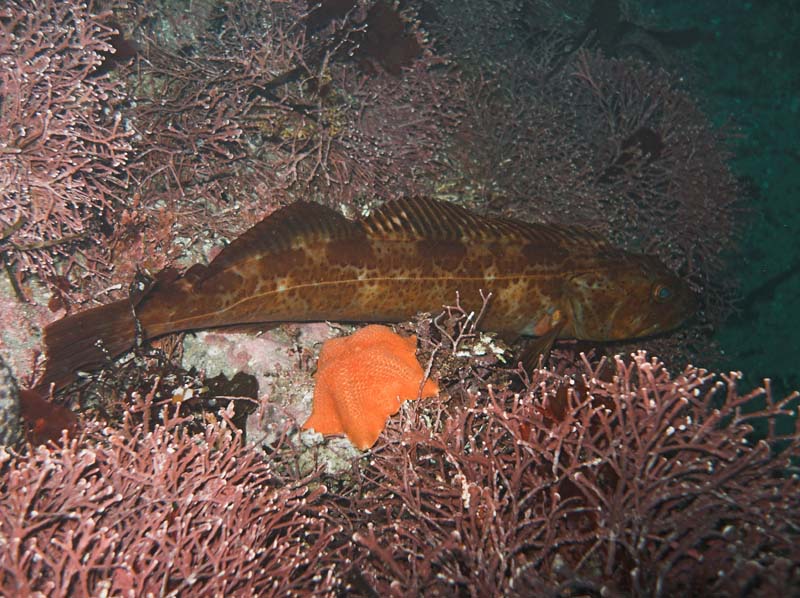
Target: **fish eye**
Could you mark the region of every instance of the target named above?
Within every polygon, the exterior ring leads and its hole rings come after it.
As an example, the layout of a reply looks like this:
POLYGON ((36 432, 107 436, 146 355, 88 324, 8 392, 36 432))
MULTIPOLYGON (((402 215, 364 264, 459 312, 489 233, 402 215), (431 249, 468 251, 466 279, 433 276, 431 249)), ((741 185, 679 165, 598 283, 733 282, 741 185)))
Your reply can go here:
POLYGON ((668 301, 672 298, 674 293, 670 287, 663 285, 659 284, 654 286, 653 291, 653 296, 655 300, 662 303, 668 301))

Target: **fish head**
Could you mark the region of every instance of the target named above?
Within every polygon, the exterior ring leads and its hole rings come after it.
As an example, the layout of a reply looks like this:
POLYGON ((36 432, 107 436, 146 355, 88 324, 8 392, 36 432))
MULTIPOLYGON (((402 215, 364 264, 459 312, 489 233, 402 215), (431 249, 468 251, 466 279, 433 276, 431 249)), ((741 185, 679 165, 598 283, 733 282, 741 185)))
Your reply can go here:
POLYGON ((697 298, 685 281, 673 273, 656 258, 652 256, 623 253, 607 261, 603 266, 577 273, 570 278, 566 289, 568 312, 574 337, 585 340, 606 341, 632 339, 655 335, 676 328, 694 314, 698 305, 697 298))

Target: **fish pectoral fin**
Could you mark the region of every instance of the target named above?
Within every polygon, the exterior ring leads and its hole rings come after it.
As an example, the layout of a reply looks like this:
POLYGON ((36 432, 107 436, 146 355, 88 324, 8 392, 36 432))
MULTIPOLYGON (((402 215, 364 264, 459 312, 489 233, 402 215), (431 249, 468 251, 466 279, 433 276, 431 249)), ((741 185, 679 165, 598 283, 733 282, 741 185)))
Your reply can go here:
POLYGON ((510 346, 514 345, 522 337, 518 331, 496 331, 497 337, 507 345, 510 346))
POLYGON ((555 341, 563 329, 566 323, 566 319, 562 318, 544 334, 525 343, 521 351, 518 360, 527 374, 531 375, 549 355, 555 341))

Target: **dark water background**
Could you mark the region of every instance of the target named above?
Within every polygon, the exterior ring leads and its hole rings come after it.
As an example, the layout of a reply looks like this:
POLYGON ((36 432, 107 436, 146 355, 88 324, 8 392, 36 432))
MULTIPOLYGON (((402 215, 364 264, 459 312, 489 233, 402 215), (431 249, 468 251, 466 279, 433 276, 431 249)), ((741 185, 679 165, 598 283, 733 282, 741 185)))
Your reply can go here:
POLYGON ((741 296, 737 313, 725 323, 716 335, 724 353, 717 368, 743 370, 747 387, 757 385, 763 377, 771 378, 777 394, 800 388, 800 3, 787 0, 740 2, 701 0, 657 0, 643 3, 666 28, 697 27, 714 35, 707 41, 694 46, 684 54, 691 63, 686 66, 696 72, 689 85, 710 118, 718 125, 732 124, 738 137, 734 140, 732 169, 745 185, 743 225, 738 253, 729 257, 730 275, 740 280, 741 296))

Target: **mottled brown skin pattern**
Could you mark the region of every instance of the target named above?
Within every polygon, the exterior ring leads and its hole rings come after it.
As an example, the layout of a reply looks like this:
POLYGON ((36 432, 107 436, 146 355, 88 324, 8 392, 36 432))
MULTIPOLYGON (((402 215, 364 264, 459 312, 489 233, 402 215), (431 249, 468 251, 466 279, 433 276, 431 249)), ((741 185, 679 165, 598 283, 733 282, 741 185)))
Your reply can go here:
POLYGON ((584 244, 562 235, 524 240, 518 238, 434 239, 384 238, 358 222, 342 221, 351 229, 346 239, 313 238, 279 251, 251 255, 193 285, 180 280, 174 290, 145 302, 136 310, 148 337, 181 330, 255 322, 284 321, 404 321, 421 311, 438 312, 459 293, 463 307, 474 310, 480 307, 480 290, 493 293, 483 324, 486 329, 522 335, 555 309, 568 317, 560 336, 602 341, 632 338, 667 330, 679 324, 693 309, 692 297, 683 283, 653 258, 631 254, 601 244, 590 236, 584 244), (671 305, 658 304, 653 297, 653 290, 660 285, 674 290, 671 305))
POLYGON ((252 262, 204 281, 195 288, 182 289, 161 298, 155 295, 136 310, 148 336, 156 336, 179 329, 206 328, 235 323, 275 321, 401 321, 410 319, 420 311, 439 312, 444 304, 454 301, 458 290, 465 306, 480 306, 480 289, 494 293, 485 324, 488 329, 521 331, 530 320, 544 315, 541 311, 559 295, 557 277, 538 275, 530 268, 514 267, 516 248, 509 247, 505 253, 491 254, 486 246, 445 243, 439 248, 425 247, 423 252, 415 243, 358 240, 337 243, 331 248, 324 242, 315 243, 301 251, 303 257, 287 259, 282 255, 252 262), (485 275, 486 271, 507 272, 491 280, 485 275))
POLYGON ((260 322, 314 321, 391 322, 409 320, 421 311, 437 313, 459 295, 462 307, 477 310, 481 305, 480 291, 493 294, 481 326, 510 335, 531 334, 537 324, 558 312, 562 324, 558 336, 600 341, 635 338, 675 328, 694 311, 695 301, 687 286, 654 258, 620 251, 580 228, 528 224, 504 219, 481 217, 456 206, 427 199, 407 199, 391 202, 363 221, 349 221, 334 211, 314 204, 296 203, 271 215, 230 245, 208 267, 195 267, 175 281, 157 286, 132 310, 114 303, 75 316, 82 331, 77 333, 67 326, 69 317, 46 329, 48 368, 42 383, 57 382, 70 370, 100 360, 90 347, 98 338, 109 347, 106 352, 114 356, 132 347, 133 310, 147 339, 178 331, 260 322), (84 350, 69 351, 68 343, 83 344, 84 350), (99 326, 98 318, 119 323, 99 326), (128 337, 123 343, 112 336, 128 337))

